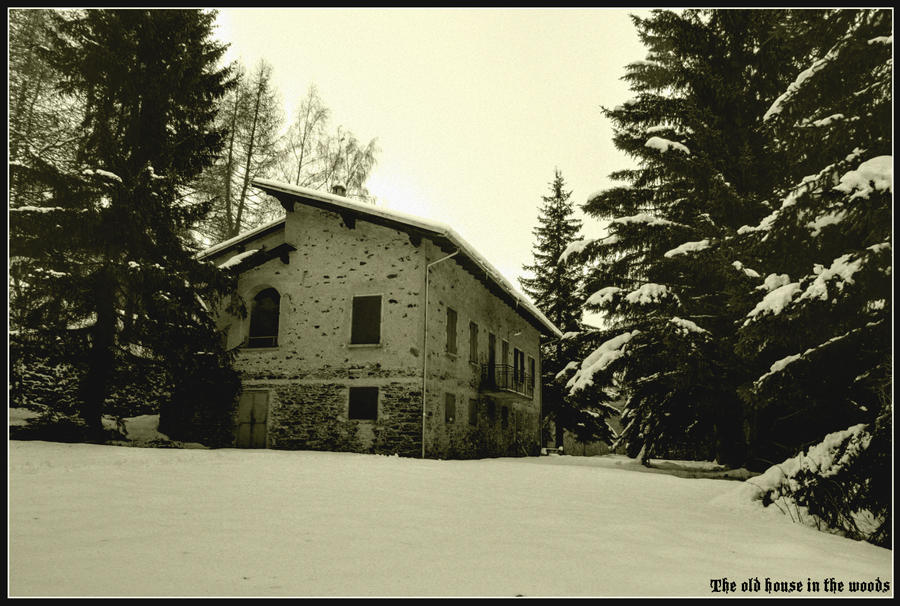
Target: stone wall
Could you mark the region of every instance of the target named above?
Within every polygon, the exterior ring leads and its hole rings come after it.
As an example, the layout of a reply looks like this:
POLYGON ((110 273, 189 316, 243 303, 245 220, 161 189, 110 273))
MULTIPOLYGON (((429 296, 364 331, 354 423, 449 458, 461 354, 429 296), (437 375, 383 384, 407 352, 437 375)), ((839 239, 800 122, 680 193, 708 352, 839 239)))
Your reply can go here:
MULTIPOLYGON (((540 383, 539 332, 515 310, 490 292, 481 282, 451 258, 432 266, 429 279, 426 416, 426 451, 431 456, 453 458, 538 454, 540 446, 540 383), (496 338, 496 364, 513 364, 513 351, 517 348, 525 353, 527 367, 528 356, 535 360, 536 381, 533 397, 507 395, 501 399, 485 395, 479 388, 483 363, 487 365, 489 336, 492 332, 496 338), (457 311, 457 353, 447 352, 447 307, 457 311), (478 325, 476 362, 470 361, 470 321, 478 325), (446 394, 453 394, 457 413, 452 421, 446 419, 446 394), (471 399, 477 408, 476 424, 469 423, 468 411, 471 399), (509 342, 508 360, 502 360, 502 341, 509 342), (508 415, 505 428, 502 419, 504 406, 508 415), (493 406, 493 420, 489 413, 493 406)), ((442 258, 447 254, 426 242, 429 263, 442 258)))
POLYGON ((296 381, 245 381, 244 390, 264 390, 269 392, 268 448, 294 450, 298 449, 361 452, 392 455, 420 456, 421 430, 420 412, 421 392, 416 383, 402 380, 361 379, 342 382, 296 381), (348 419, 349 387, 375 387, 379 389, 377 421, 348 419))
MULTIPOLYGON (((536 383, 533 398, 517 397, 496 402, 479 391, 481 364, 487 363, 488 332, 496 334, 498 364, 502 339, 510 342, 508 365, 515 347, 535 359, 537 377, 540 373, 538 331, 452 259, 435 265, 430 272, 428 324, 428 374, 424 428, 422 406, 425 265, 447 255, 425 237, 413 243, 407 233, 357 219, 350 228, 338 214, 299 204, 287 216, 285 231, 267 235, 267 246, 284 241, 296 247, 287 264, 276 258, 240 274, 238 292, 249 308, 254 295, 269 287, 281 293, 278 347, 238 349, 236 364, 245 388, 270 391, 267 443, 270 448, 338 450, 421 456, 424 432, 426 457, 466 457, 538 454, 541 385, 536 383), (377 345, 352 345, 350 341, 353 296, 382 295, 381 342, 377 345), (348 419, 349 387, 379 387, 377 421, 348 419), (457 354, 446 353, 446 306, 458 311, 457 354), (469 362, 469 321, 479 325, 478 362, 469 362), (453 421, 445 422, 445 393, 454 393, 458 413, 453 421), (477 401, 476 423, 469 424, 468 400, 477 401), (501 412, 506 406, 508 418, 504 427, 501 412)), ((249 333, 249 319, 222 314, 219 323, 231 348, 241 347, 249 333)), ((213 260, 219 264, 236 253, 230 251, 213 260)), ((250 241, 245 249, 257 248, 260 243, 250 241)))

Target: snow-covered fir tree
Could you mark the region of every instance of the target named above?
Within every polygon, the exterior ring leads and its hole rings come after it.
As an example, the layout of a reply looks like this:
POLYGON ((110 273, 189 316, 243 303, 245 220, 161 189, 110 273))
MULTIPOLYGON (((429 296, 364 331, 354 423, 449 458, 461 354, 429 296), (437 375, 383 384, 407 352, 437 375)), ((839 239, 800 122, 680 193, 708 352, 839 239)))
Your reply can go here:
POLYGON ((739 350, 752 375, 741 391, 754 410, 758 446, 778 462, 830 433, 861 423, 869 424, 873 466, 882 468, 881 478, 873 475, 868 483, 889 490, 892 369, 891 328, 892 296, 892 15, 888 10, 835 10, 818 27, 816 47, 764 115, 765 127, 771 133, 773 154, 786 159, 790 172, 782 185, 771 192, 771 213, 738 229, 740 245, 746 252, 745 263, 764 276, 763 283, 749 290, 745 316, 738 319, 739 350))
POLYGON ((209 311, 229 285, 229 277, 217 268, 198 262, 189 244, 189 229, 208 208, 185 204, 186 185, 208 164, 221 147, 223 132, 213 128, 215 102, 228 88, 228 71, 217 66, 225 48, 211 38, 215 14, 197 10, 89 10, 54 12, 42 58, 59 79, 60 94, 77 99, 83 112, 73 162, 61 163, 53 156, 32 151, 11 159, 11 169, 22 182, 39 185, 44 194, 39 202, 10 207, 10 256, 22 261, 16 264, 18 291, 11 303, 17 341, 46 352, 64 352, 64 360, 77 369, 79 413, 95 435, 100 432, 100 416, 125 369, 154 367, 174 390, 173 402, 194 398, 228 401, 237 384, 209 311))
POLYGON ((764 113, 791 78, 798 56, 806 56, 805 42, 784 35, 791 21, 790 11, 689 10, 679 13, 656 11, 648 18, 632 18, 648 51, 646 60, 629 64, 626 78, 636 96, 621 106, 604 112, 614 122, 616 146, 635 159, 639 168, 613 173, 612 177, 624 184, 599 193, 584 206, 587 213, 609 222, 608 237, 581 244, 572 257, 594 261, 585 288, 587 310, 603 312, 612 328, 589 336, 590 355, 564 375, 571 397, 606 402, 621 396, 626 399, 620 443, 633 455, 715 457, 722 463, 743 464, 747 456, 744 406, 734 387, 746 380, 747 372, 734 353, 734 300, 747 279, 761 281, 750 271, 738 271, 733 264, 731 237, 745 224, 756 221, 768 212, 767 199, 773 183, 779 183, 785 170, 782 159, 770 153, 767 137, 761 127, 764 113))
POLYGON ((543 196, 538 218, 539 224, 534 230, 533 264, 523 267, 533 276, 519 279, 521 286, 545 315, 566 334, 565 338, 542 344, 542 401, 545 418, 555 425, 555 445, 562 445, 564 430, 576 431, 585 441, 602 440, 611 441, 612 433, 604 419, 616 414, 617 410, 601 404, 598 411, 588 410, 567 397, 561 386, 554 377, 579 355, 578 341, 572 337, 583 329, 581 321, 583 297, 581 287, 583 279, 582 268, 575 264, 566 265, 563 254, 580 240, 581 221, 576 217, 570 191, 566 191, 564 177, 557 168, 550 186, 550 195, 543 196))

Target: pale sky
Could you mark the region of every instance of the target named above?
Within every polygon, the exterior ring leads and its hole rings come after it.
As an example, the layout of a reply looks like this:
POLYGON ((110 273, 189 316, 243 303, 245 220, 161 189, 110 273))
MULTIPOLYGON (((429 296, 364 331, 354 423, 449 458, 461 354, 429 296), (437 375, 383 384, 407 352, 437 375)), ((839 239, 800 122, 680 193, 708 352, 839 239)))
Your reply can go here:
MULTIPOLYGON (((613 147, 611 124, 602 116, 601 106, 612 108, 631 97, 622 78, 625 64, 646 58, 628 14, 634 10, 592 9, 222 9, 218 17, 218 36, 231 44, 230 56, 252 66, 263 58, 273 65, 274 79, 289 119, 312 83, 331 112, 330 126, 343 125, 364 142, 376 136, 381 152, 367 186, 379 205, 449 224, 517 286, 523 264, 533 263, 532 249, 541 196, 548 194, 555 167, 561 170, 576 206, 584 203, 590 193, 609 186, 608 173, 629 166, 629 160, 613 147)), ((600 227, 592 218, 584 218, 584 235, 599 236, 600 227)))

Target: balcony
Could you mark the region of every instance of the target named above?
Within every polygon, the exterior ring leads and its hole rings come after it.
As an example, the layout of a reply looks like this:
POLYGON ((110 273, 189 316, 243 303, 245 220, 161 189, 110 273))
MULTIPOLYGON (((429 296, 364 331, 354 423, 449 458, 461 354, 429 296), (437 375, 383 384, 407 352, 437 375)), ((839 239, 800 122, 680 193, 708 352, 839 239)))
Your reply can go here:
POLYGON ((534 381, 532 376, 521 369, 516 369, 513 365, 493 364, 482 364, 481 371, 480 391, 487 394, 497 396, 523 396, 532 399, 534 390, 534 381))

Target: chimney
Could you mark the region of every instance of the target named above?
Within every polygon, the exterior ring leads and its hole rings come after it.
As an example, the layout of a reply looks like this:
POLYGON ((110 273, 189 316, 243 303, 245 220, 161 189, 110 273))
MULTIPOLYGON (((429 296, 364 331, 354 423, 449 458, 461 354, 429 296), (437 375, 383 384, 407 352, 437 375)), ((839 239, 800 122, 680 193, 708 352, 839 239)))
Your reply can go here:
POLYGON ((346 187, 342 184, 336 183, 332 185, 332 194, 339 196, 346 196, 346 187))

